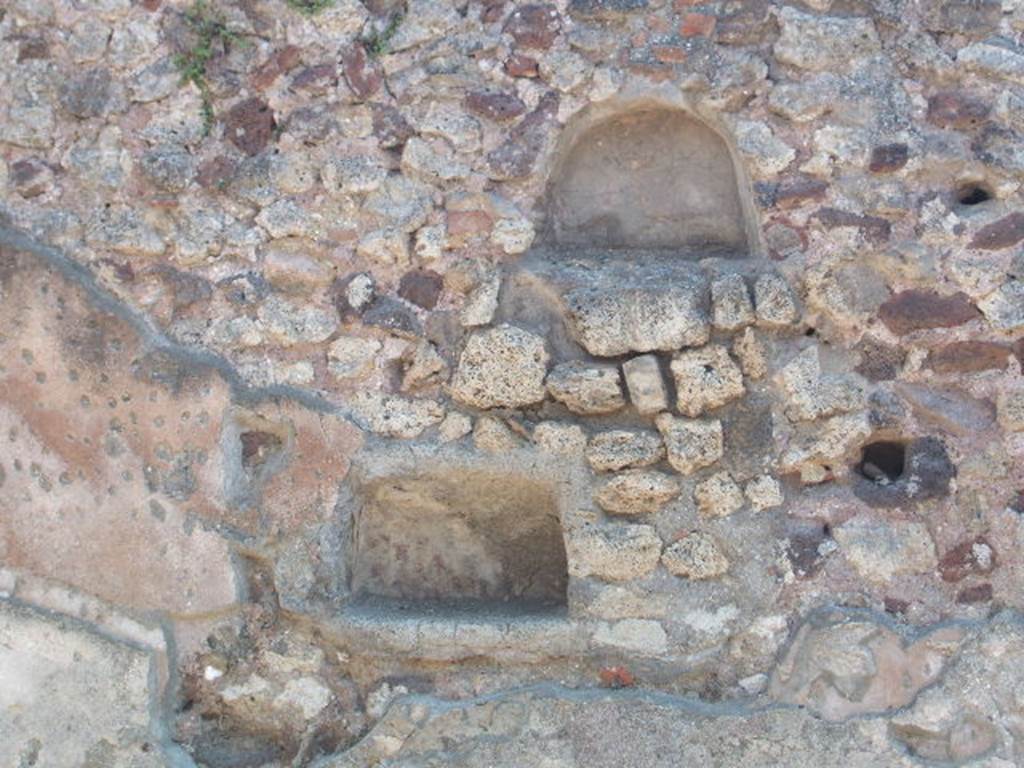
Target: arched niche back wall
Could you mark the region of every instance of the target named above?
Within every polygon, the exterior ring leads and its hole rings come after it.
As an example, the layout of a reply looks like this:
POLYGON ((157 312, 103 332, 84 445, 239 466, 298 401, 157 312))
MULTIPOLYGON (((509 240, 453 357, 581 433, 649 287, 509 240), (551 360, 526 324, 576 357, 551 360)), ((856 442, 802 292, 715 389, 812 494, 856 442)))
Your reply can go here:
POLYGON ((672 249, 725 249, 745 256, 752 250, 733 158, 725 141, 711 128, 678 108, 648 107, 617 113, 583 129, 555 164, 547 198, 547 241, 549 245, 603 248, 672 249))

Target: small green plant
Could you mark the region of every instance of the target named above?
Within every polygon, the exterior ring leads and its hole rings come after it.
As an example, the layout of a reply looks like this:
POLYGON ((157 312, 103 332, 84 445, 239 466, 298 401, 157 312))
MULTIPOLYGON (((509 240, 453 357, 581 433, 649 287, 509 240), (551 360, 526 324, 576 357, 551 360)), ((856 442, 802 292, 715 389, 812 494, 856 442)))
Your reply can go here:
POLYGON ((375 58, 387 52, 390 42, 396 33, 404 18, 403 14, 397 13, 390 18, 386 27, 380 32, 374 32, 366 39, 365 44, 367 52, 370 57, 375 58))
POLYGON ((288 6, 304 14, 312 16, 324 10, 332 5, 335 0, 285 0, 288 6))
POLYGON ((215 56, 226 51, 231 44, 242 42, 238 34, 228 28, 224 16, 205 0, 195 0, 194 4, 185 14, 186 21, 196 40, 190 49, 175 56, 174 62, 181 76, 181 84, 193 83, 198 90, 202 99, 201 112, 204 128, 204 135, 208 135, 213 126, 214 114, 212 93, 206 78, 208 65, 215 56))

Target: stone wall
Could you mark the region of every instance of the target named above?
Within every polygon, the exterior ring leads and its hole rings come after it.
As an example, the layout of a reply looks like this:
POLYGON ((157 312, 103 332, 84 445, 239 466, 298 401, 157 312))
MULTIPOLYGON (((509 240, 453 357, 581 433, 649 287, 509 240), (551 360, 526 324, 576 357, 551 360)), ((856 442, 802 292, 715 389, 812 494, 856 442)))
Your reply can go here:
POLYGON ((6 0, 0 9, 0 764, 20 766, 571 766, 1024 764, 1024 193, 1024 5, 1016 0, 558 0, 548 3, 472 0, 6 0))

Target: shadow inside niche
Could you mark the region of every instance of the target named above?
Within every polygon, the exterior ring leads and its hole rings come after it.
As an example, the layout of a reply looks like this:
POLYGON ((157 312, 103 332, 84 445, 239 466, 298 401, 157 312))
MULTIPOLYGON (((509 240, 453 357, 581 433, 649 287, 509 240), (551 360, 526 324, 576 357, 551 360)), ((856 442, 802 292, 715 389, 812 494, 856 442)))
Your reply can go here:
POLYGON ((956 470, 941 440, 934 437, 922 437, 903 443, 896 441, 875 441, 864 446, 861 459, 851 474, 852 489, 855 495, 870 506, 878 508, 890 508, 948 496, 950 482, 956 475, 956 470))

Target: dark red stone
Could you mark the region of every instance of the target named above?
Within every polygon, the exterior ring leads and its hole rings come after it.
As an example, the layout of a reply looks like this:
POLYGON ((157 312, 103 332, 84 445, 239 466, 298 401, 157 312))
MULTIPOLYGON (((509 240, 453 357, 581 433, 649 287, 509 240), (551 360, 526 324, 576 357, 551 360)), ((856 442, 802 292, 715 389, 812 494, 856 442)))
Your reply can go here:
POLYGON ((46 191, 48 175, 48 167, 41 159, 33 157, 19 160, 11 164, 10 169, 11 173, 10 180, 11 184, 23 198, 31 198, 39 195, 46 191))
POLYGON ((961 373, 971 373, 996 369, 1005 370, 1009 362, 1010 349, 1007 345, 995 342, 977 341, 958 341, 930 350, 925 364, 928 368, 940 374, 961 373))
POLYGON ((869 164, 869 171, 876 173, 892 172, 902 168, 907 164, 909 156, 909 147, 903 143, 894 143, 878 146, 873 148, 869 164))
POLYGON ((550 92, 542 97, 536 109, 530 113, 516 126, 513 135, 486 156, 488 173, 493 179, 514 179, 527 177, 532 174, 546 139, 546 125, 556 117, 559 100, 557 93, 550 92))
POLYGON ((19 48, 17 59, 18 64, 27 60, 42 59, 50 58, 49 47, 45 40, 38 38, 31 38, 22 42, 19 48))
POLYGON ((985 250, 998 250, 1011 247, 1024 240, 1024 212, 1015 212, 981 228, 975 235, 969 247, 985 250))
POLYGON ((602 687, 616 689, 635 686, 635 677, 627 668, 620 666, 614 666, 601 669, 599 673, 599 677, 602 687))
POLYGON ((424 309, 432 309, 436 306, 443 287, 443 278, 438 272, 422 269, 407 272, 400 280, 398 292, 400 297, 424 309))
POLYGON ((283 441, 279 436, 272 433, 261 431, 247 431, 240 434, 242 464, 246 469, 253 470, 264 464, 272 455, 280 451, 283 445, 283 441))
POLYGON ((887 242, 891 234, 891 225, 889 221, 880 217, 865 215, 860 215, 834 208, 821 208, 814 216, 825 228, 830 229, 852 227, 861 231, 869 242, 876 244, 887 242))
POLYGON ((973 95, 962 91, 944 91, 936 94, 929 99, 927 118, 930 123, 943 128, 968 129, 976 127, 983 123, 991 111, 991 107, 973 95))
POLYGON ((251 82, 256 89, 263 90, 267 88, 281 75, 291 70, 299 63, 301 50, 297 45, 287 45, 275 52, 264 64, 257 68, 251 77, 251 82))
POLYGON ((856 372, 873 382, 882 381, 889 381, 895 379, 903 367, 906 356, 906 352, 898 347, 887 345, 877 340, 868 338, 863 341, 854 348, 860 355, 860 361, 855 368, 856 372))
POLYGON ((890 614, 895 615, 904 615, 910 607, 909 601, 897 598, 886 596, 883 601, 885 611, 890 614))
POLYGON ((991 583, 984 583, 975 586, 967 587, 959 591, 956 597, 957 604, 972 604, 991 601, 993 597, 993 589, 991 583))
POLYGON ((710 14, 689 12, 683 15, 679 30, 681 36, 684 37, 710 36, 715 28, 717 20, 715 16, 710 14))
POLYGON ((373 132, 382 148, 388 148, 401 147, 415 132, 398 109, 389 105, 373 105, 373 132))
POLYGON ((331 91, 338 83, 338 75, 336 67, 333 63, 324 63, 305 68, 298 72, 292 80, 290 85, 293 90, 300 91, 307 94, 323 95, 331 91))
POLYGON ((555 6, 546 4, 528 4, 515 9, 509 17, 505 24, 504 31, 511 35, 519 47, 530 49, 539 49, 544 50, 550 48, 559 33, 561 26, 560 16, 555 6))
POLYGON ((260 153, 273 139, 276 124, 273 112, 263 98, 253 97, 236 104, 230 109, 225 118, 225 137, 244 153, 251 156, 260 153))
POLYGON ((879 307, 878 316, 890 331, 897 335, 902 335, 924 329, 955 327, 967 323, 981 315, 965 293, 959 292, 947 296, 932 291, 912 289, 898 292, 879 307))
POLYGON ((781 209, 793 208, 808 202, 824 200, 829 186, 827 182, 803 176, 792 176, 782 179, 774 191, 773 198, 775 206, 781 209))
POLYGON ((531 57, 521 54, 516 53, 509 56, 504 65, 506 73, 514 77, 520 77, 535 78, 539 76, 539 65, 537 60, 531 57))
POLYGON ((199 166, 196 177, 197 183, 205 189, 219 189, 224 187, 232 178, 236 169, 235 162, 225 156, 218 156, 205 161, 199 166))
POLYGON ((343 50, 341 57, 345 79, 354 94, 359 98, 364 100, 369 98, 379 91, 383 81, 382 73, 376 63, 369 58, 363 45, 357 43, 343 50))
POLYGON ((997 560, 995 551, 984 537, 979 537, 962 542, 951 549, 940 559, 938 567, 943 580, 949 582, 957 582, 970 575, 985 574, 991 573, 997 565, 997 560), (975 553, 975 546, 982 546, 987 547, 990 553, 988 562, 980 562, 975 553))
POLYGON ((526 110, 526 106, 523 101, 513 94, 505 92, 483 91, 472 91, 465 97, 465 106, 469 111, 492 120, 501 121, 510 119, 523 114, 526 110))

